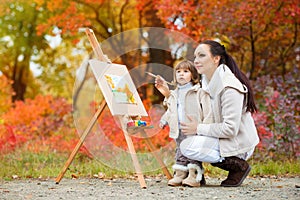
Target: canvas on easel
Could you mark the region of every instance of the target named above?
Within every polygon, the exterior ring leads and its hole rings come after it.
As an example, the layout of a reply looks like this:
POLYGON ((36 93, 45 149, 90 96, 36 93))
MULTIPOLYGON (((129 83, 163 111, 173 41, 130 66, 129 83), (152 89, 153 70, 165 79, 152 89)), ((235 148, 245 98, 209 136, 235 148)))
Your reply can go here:
POLYGON ((97 80, 99 86, 110 110, 112 115, 119 115, 142 116, 148 116, 130 75, 125 65, 116 64, 112 63, 102 62, 96 59, 91 59, 89 62, 91 68, 97 80))

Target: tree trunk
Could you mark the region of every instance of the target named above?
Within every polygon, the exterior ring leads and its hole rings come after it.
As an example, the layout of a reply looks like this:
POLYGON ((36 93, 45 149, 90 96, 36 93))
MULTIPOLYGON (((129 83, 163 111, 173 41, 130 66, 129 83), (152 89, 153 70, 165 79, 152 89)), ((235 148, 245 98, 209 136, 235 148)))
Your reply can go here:
POLYGON ((249 77, 249 79, 252 79, 253 78, 253 74, 255 69, 256 61, 255 62, 256 56, 255 43, 253 33, 254 35, 252 25, 252 21, 250 18, 250 38, 251 50, 252 54, 251 59, 251 67, 249 77))
MULTIPOLYGON (((173 73, 169 73, 169 69, 168 71, 166 66, 173 67, 174 60, 171 55, 171 51, 165 51, 169 49, 169 40, 168 36, 160 34, 162 32, 158 32, 154 29, 150 29, 149 33, 148 31, 149 36, 148 38, 149 46, 151 46, 151 44, 155 44, 155 46, 163 47, 160 49, 149 48, 149 59, 148 63, 147 68, 151 68, 154 67, 152 73, 157 74, 163 75, 163 77, 167 80, 172 81, 173 77, 173 73), (155 67, 156 64, 163 65, 155 67)), ((160 27, 164 28, 164 26, 160 19, 158 18, 156 14, 157 10, 154 9, 152 2, 144 9, 144 17, 146 22, 143 26, 150 27, 160 27)), ((164 96, 155 88, 153 91, 153 95, 158 96, 158 98, 157 99, 153 99, 152 103, 154 104, 163 102, 164 96)))
POLYGON ((12 97, 12 102, 14 102, 18 100, 24 101, 24 98, 26 90, 27 85, 25 81, 24 83, 24 75, 26 70, 22 65, 22 63, 20 67, 18 64, 20 64, 17 62, 14 67, 14 74, 12 78, 13 82, 12 86, 14 91, 14 95, 12 97))

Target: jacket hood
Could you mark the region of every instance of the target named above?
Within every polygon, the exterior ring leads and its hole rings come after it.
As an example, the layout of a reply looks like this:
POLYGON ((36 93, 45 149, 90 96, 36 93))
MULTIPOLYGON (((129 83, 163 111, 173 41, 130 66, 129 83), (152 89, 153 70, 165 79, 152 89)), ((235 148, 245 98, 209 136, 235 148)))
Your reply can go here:
POLYGON ((216 70, 213 75, 211 80, 209 82, 205 75, 202 75, 202 81, 203 89, 210 93, 211 96, 214 96, 220 93, 223 89, 227 87, 231 87, 237 90, 242 93, 247 93, 248 91, 247 87, 241 83, 231 71, 228 66, 224 65, 226 64, 221 64, 216 70))

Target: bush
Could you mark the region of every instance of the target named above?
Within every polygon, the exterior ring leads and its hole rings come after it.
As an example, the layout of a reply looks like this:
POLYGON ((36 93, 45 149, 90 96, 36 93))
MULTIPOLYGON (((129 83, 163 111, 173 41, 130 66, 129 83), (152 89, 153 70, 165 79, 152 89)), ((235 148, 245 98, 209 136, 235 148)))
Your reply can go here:
POLYGON ((1 137, 0 142, 0 152, 9 152, 22 145, 27 145, 27 149, 36 152, 49 150, 61 152, 68 151, 75 145, 75 141, 78 140, 76 136, 76 131, 73 124, 72 113, 72 106, 63 98, 54 98, 51 96, 39 96, 41 95, 35 97, 35 99, 26 99, 24 102, 20 101, 15 102, 15 105, 9 109, 6 113, 1 116, 2 120, 2 124, 0 126, 0 133, 1 137))
POLYGON ((258 78, 254 83, 254 88, 259 109, 258 113, 254 114, 254 117, 260 138, 261 142, 258 146, 262 153, 267 153, 267 155, 273 158, 278 159, 279 156, 283 156, 292 159, 299 158, 300 154, 300 129, 299 125, 300 99, 299 84, 300 86, 299 77, 299 69, 295 68, 294 72, 289 73, 284 76, 266 76, 258 78))
MULTIPOLYGON (((55 98, 51 96, 42 96, 38 95, 33 99, 26 99, 24 102, 20 101, 15 102, 15 106, 10 108, 6 113, 1 116, 3 122, 0 126, 0 152, 5 153, 11 152, 17 148, 22 146, 32 152, 41 152, 45 151, 58 152, 71 152, 79 139, 73 122, 72 109, 72 105, 67 102, 64 98, 55 98)), ((99 118, 98 121, 105 134, 114 145, 125 150, 127 149, 127 144, 122 130, 108 110, 105 110, 99 118)), ((164 146, 169 142, 168 129, 160 130, 157 126, 152 129, 146 130, 156 148, 164 146)), ((144 136, 138 136, 132 138, 135 149, 140 152, 148 152, 150 151, 143 137, 144 136)), ((153 117, 144 119, 148 125, 157 124, 160 117, 156 111, 149 114, 153 117)), ((84 146, 79 150, 86 155, 91 156, 87 149, 84 146)), ((145 105, 150 103, 145 101, 145 105)))

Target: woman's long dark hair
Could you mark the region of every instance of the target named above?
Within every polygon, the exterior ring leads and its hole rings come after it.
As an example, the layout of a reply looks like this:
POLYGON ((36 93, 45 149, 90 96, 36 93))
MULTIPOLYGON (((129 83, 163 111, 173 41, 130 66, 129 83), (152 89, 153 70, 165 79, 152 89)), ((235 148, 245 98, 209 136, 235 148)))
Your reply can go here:
POLYGON ((246 76, 238 67, 232 56, 226 53, 226 50, 224 46, 217 42, 212 40, 207 40, 200 43, 201 44, 205 44, 210 46, 210 51, 213 56, 220 56, 221 58, 219 62, 219 65, 224 64, 228 66, 232 72, 238 79, 238 80, 248 88, 247 111, 249 111, 252 113, 257 111, 257 108, 255 104, 253 90, 250 83, 249 79, 246 76))

